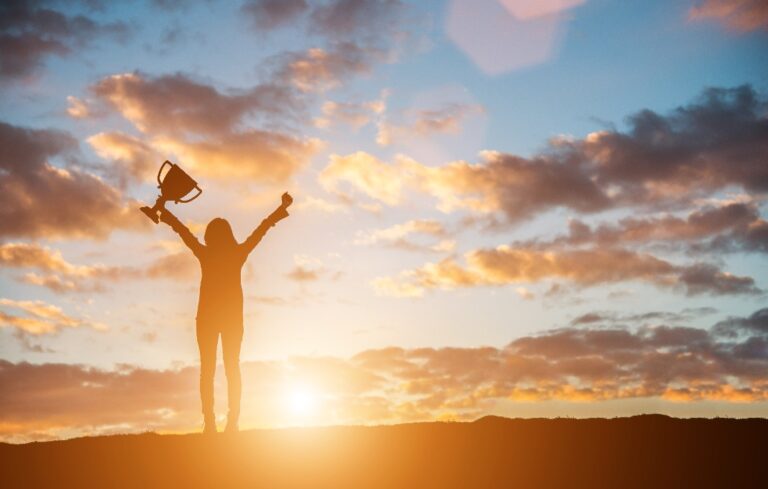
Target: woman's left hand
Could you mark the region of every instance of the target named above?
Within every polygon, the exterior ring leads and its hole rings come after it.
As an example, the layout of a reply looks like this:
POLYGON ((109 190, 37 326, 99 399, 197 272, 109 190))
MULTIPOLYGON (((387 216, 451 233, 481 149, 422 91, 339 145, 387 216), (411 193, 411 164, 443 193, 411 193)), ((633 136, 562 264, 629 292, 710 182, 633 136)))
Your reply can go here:
POLYGON ((288 194, 290 193, 286 192, 282 195, 282 207, 286 208, 292 204, 293 200, 293 198, 288 194))

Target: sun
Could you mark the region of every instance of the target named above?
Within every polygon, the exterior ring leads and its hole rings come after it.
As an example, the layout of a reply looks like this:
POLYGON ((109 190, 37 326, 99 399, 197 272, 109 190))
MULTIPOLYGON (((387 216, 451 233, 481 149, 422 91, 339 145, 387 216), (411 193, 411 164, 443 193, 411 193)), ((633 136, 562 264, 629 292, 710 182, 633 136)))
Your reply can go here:
POLYGON ((292 385, 287 391, 285 399, 287 406, 294 415, 302 416, 306 416, 314 413, 317 406, 317 396, 313 389, 304 385, 292 385))

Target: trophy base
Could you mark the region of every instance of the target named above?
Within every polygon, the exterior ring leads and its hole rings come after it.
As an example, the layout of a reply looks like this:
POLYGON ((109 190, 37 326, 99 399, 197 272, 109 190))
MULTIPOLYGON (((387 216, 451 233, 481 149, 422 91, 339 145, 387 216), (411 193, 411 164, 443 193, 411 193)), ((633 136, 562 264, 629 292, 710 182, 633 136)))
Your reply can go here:
POLYGON ((157 224, 159 223, 159 218, 157 210, 155 208, 151 208, 147 206, 144 206, 139 209, 144 213, 144 214, 157 224))

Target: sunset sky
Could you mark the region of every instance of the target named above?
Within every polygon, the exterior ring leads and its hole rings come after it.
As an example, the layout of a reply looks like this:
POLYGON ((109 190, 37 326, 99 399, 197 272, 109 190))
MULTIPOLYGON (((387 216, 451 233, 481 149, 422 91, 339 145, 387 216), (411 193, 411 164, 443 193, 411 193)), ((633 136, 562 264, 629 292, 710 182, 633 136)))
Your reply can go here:
MULTIPOLYGON (((208 220, 225 216, 241 241, 278 205, 284 190, 295 196, 290 217, 271 229, 244 268, 243 428, 325 424, 367 424, 503 416, 614 416, 656 411, 677 416, 768 416, 768 6, 762 0, 445 0, 251 0, 235 2, 177 0, 41 2, 2 1, 0 22, 0 440, 17 442, 112 432, 197 430, 200 423, 194 326, 199 274, 198 263, 168 226, 154 224, 137 210, 157 197, 156 172, 166 158, 182 166, 203 188, 201 198, 168 207, 200 237, 208 220)), ((225 405, 223 369, 217 369, 217 412, 225 405)))

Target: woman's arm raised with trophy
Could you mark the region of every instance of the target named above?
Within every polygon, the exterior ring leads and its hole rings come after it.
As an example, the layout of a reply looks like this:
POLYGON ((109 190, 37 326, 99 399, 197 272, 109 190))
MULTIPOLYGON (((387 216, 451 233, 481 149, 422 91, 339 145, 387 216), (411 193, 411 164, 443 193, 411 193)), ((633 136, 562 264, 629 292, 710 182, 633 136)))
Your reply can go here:
POLYGON ((179 234, 183 241, 193 252, 198 257, 204 247, 191 232, 178 218, 165 208, 165 202, 172 201, 179 203, 184 203, 192 201, 200 195, 202 191, 194 180, 176 164, 166 160, 161 166, 157 175, 158 188, 160 189, 160 194, 153 207, 144 206, 139 209, 155 223, 163 222, 171 226, 174 231, 179 234), (194 190, 198 192, 191 197, 184 199, 194 190), (163 174, 165 167, 167 171, 163 174))
POLYGON ((287 209, 293 202, 293 199, 287 192, 282 195, 282 204, 266 218, 262 222, 241 245, 243 248, 246 254, 249 254, 261 240, 268 230, 279 221, 289 216, 287 209))

